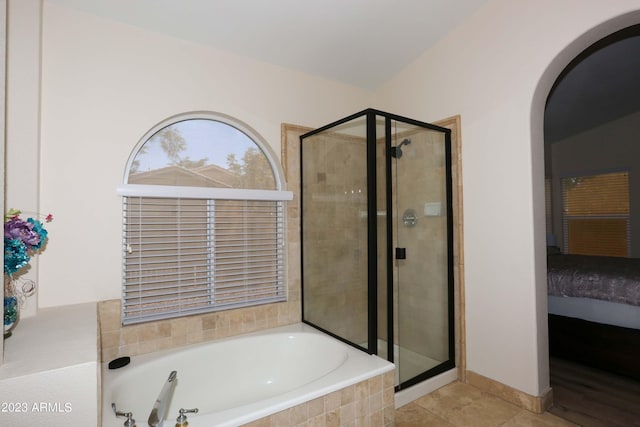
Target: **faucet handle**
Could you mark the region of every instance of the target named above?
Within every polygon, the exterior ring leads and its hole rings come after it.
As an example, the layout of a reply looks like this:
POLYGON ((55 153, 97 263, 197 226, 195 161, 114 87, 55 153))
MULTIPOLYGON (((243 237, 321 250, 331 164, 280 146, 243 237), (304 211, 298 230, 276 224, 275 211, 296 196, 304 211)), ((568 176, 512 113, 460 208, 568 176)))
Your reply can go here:
POLYGON ((198 408, 189 409, 185 409, 181 408, 180 410, 179 408, 179 415, 176 420, 176 424, 175 427, 187 427, 188 423, 186 414, 189 413, 194 413, 194 414, 198 413, 198 408))
POLYGON ((118 411, 116 408, 116 404, 112 402, 112 408, 117 418, 118 417, 125 417, 128 419, 123 423, 124 427, 136 427, 135 423, 135 419, 133 419, 133 415, 132 412, 126 412, 118 411))

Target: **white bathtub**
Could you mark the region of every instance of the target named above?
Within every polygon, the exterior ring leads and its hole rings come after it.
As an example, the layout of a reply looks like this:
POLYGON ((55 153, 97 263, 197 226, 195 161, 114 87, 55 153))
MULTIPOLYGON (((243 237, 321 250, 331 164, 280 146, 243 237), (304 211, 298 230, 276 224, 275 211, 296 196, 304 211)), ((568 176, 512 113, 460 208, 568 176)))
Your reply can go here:
POLYGON ((177 383, 167 413, 165 427, 174 425, 180 408, 198 408, 199 414, 188 414, 189 427, 213 427, 236 426, 253 421, 392 370, 394 365, 378 357, 367 354, 326 335, 307 325, 301 323, 197 345, 145 355, 132 357, 130 365, 110 371, 105 363, 102 368, 103 427, 122 427, 124 419, 115 417, 111 404, 115 403, 118 411, 132 412, 138 427, 145 427, 152 407, 171 371, 177 371, 177 383))

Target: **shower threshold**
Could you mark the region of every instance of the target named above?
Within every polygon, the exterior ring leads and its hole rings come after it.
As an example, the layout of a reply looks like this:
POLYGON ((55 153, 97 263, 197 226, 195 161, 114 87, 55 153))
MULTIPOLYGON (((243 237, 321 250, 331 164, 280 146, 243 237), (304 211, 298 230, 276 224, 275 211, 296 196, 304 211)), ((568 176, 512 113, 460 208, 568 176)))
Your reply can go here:
MULTIPOLYGON (((395 380, 394 385, 400 385, 400 370, 402 374, 403 381, 406 381, 419 375, 441 364, 443 362, 428 357, 419 353, 403 348, 401 349, 399 345, 394 344, 394 362, 396 366, 395 373, 395 380)), ((378 356, 388 360, 387 353, 387 341, 378 338, 378 356)), ((367 347, 366 343, 360 346, 367 347)))

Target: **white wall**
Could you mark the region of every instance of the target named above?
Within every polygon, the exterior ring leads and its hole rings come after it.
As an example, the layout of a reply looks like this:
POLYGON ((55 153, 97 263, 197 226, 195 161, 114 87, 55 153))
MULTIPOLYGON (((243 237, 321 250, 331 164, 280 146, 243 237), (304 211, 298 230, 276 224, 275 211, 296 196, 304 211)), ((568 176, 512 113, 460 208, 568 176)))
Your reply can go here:
POLYGON ((44 2, 43 29, 40 206, 58 217, 50 226, 51 242, 40 262, 40 305, 49 306, 116 298, 120 295, 120 201, 115 192, 131 149, 146 130, 167 116, 189 110, 213 110, 236 116, 258 130, 279 152, 280 122, 319 126, 368 106, 423 120, 437 120, 456 114, 462 115, 467 348, 468 369, 536 396, 548 390, 548 364, 547 355, 542 124, 543 103, 553 82, 565 65, 586 46, 615 30, 640 21, 640 16, 610 19, 640 8, 640 0, 605 2, 598 0, 493 0, 379 91, 374 98, 367 92, 89 16, 44 2))
MULTIPOLYGON (((41 11, 42 7, 41 0, 10 0, 7 5, 7 37, 6 100, 7 104, 6 119, 6 167, 5 184, 6 209, 13 208, 22 210, 26 217, 32 216, 39 211, 40 145, 40 130, 38 125, 40 118, 40 77, 41 11)), ((21 317, 27 317, 35 314, 37 307, 37 296, 27 299, 21 307, 21 317)), ((39 256, 32 258, 30 264, 31 268, 20 277, 38 282, 38 270, 39 256)))
POLYGON ((631 257, 640 257, 640 145, 638 135, 640 135, 640 111, 626 116, 557 142, 551 145, 552 156, 551 161, 553 197, 553 214, 554 230, 561 247, 562 239, 562 212, 561 181, 563 177, 586 175, 625 170, 629 170, 629 185, 631 220, 631 257))
POLYGON ((370 94, 362 90, 206 48, 202 46, 103 19, 45 2, 43 18, 41 207, 54 214, 55 220, 49 225, 50 239, 46 252, 40 257, 40 306, 47 306, 119 298, 121 290, 121 199, 115 194, 116 186, 122 182, 125 165, 132 149, 145 132, 165 118, 183 112, 201 110, 217 111, 236 117, 251 126, 271 144, 275 152, 280 153, 280 124, 286 122, 310 126, 320 126, 369 106, 370 94))
POLYGON ((493 0, 433 48, 426 52, 390 82, 378 95, 386 110, 429 122, 460 113, 462 118, 462 141, 465 267, 467 369, 509 385, 532 395, 540 395, 548 389, 548 368, 544 204, 544 175, 542 121, 545 101, 553 82, 569 61, 590 44, 616 30, 640 21, 640 15, 611 19, 628 12, 640 9, 640 1, 603 2, 598 0, 493 0))
MULTIPOLYGON (((0 81, 6 79, 6 37, 7 5, 6 0, 0 0, 0 81)), ((0 175, 5 176, 5 130, 6 126, 5 115, 6 95, 5 86, 0 87, 0 141, 1 145, 0 154, 0 175)), ((4 184, 0 190, 0 205, 4 212, 5 192, 4 184)), ((3 360, 4 354, 4 339, 0 345, 0 360, 3 360)), ((4 286, 0 291, 0 295, 4 297, 4 286)))

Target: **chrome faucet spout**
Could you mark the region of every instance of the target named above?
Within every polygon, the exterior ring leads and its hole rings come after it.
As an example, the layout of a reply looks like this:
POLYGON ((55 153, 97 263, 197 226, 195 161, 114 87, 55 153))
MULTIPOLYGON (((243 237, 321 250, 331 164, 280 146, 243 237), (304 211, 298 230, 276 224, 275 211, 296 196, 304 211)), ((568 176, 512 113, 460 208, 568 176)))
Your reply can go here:
POLYGON ((149 427, 156 427, 161 426, 166 414, 167 407, 176 385, 177 371, 172 371, 163 386, 158 397, 155 402, 148 419, 148 423, 149 427))

